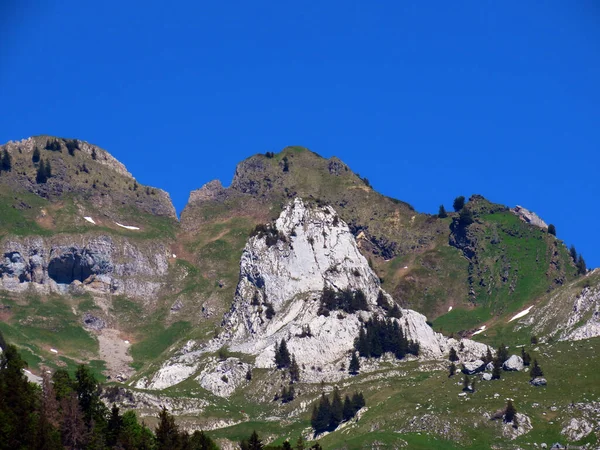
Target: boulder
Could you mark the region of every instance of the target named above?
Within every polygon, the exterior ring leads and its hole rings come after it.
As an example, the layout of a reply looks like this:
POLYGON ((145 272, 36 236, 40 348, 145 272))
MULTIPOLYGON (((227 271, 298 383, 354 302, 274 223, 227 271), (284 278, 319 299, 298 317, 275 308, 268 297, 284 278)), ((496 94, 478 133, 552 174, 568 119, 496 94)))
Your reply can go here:
POLYGON ((541 377, 537 377, 530 381, 530 384, 534 386, 545 386, 547 385, 547 381, 545 378, 541 377))
POLYGON ((519 356, 515 355, 511 355, 509 359, 505 361, 503 365, 503 369, 506 371, 519 371, 523 369, 524 367, 523 359, 519 356))
POLYGON ((462 371, 464 373, 468 375, 476 374, 477 373, 482 372, 485 368, 485 362, 479 359, 476 360, 467 362, 464 363, 464 367, 462 371))
POLYGON ((493 362, 489 362, 486 366, 485 369, 487 371, 491 371, 489 372, 493 371, 494 367, 494 366, 493 362))
POLYGON ((489 373, 484 373, 482 376, 482 380, 487 381, 491 381, 492 379, 492 375, 489 373))

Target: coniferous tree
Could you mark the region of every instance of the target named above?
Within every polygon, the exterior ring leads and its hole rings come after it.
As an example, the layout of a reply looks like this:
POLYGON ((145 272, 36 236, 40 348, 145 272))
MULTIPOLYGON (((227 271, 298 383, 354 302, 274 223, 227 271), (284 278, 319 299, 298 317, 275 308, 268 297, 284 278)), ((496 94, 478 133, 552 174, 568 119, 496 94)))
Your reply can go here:
POLYGON ((290 354, 287 348, 287 345, 284 339, 282 339, 279 346, 275 349, 275 364, 278 369, 287 368, 291 365, 291 359, 290 354))
POLYGON ((556 228, 554 224, 550 224, 548 227, 548 233, 554 236, 556 236, 556 228))
POLYGON ((167 410, 164 405, 158 415, 159 421, 155 431, 157 450, 165 450, 180 449, 180 437, 179 428, 175 421, 174 417, 167 410))
POLYGON ((456 197, 453 203, 453 208, 455 212, 458 212, 463 209, 463 208, 465 204, 465 197, 463 196, 459 196, 457 197, 456 197))
POLYGON ((46 168, 43 159, 40 159, 40 161, 39 165, 37 169, 36 178, 36 183, 39 184, 45 184, 48 178, 46 172, 46 168))
POLYGON ((574 245, 571 245, 570 250, 570 255, 572 259, 575 264, 577 263, 577 257, 578 255, 576 249, 574 245))
POLYGON ((449 352, 449 359, 452 363, 453 362, 459 361, 459 358, 455 349, 454 348, 452 346, 449 352))
POLYGON ((449 367, 449 378, 455 375, 456 371, 456 366, 454 362, 452 362, 449 367))
POLYGON ((543 372, 537 361, 535 358, 533 366, 530 372, 531 379, 537 378, 538 377, 543 377, 543 372))
POLYGON ((504 422, 507 423, 513 422, 517 412, 511 400, 508 400, 504 415, 504 422))
POLYGON ((96 160, 97 158, 97 153, 94 147, 92 150, 91 156, 93 160, 96 160))
POLYGON ((249 450, 259 450, 263 449, 264 446, 256 431, 253 431, 248 441, 248 446, 249 450))
POLYGON ((305 450, 305 442, 302 436, 300 435, 296 443, 295 450, 305 450))
POLYGON ((358 358, 356 354, 356 352, 352 352, 351 361, 350 359, 349 368, 349 374, 353 375, 357 375, 359 373, 360 367, 360 363, 358 358))
POLYGON ((587 273, 587 267, 584 259, 582 255, 580 253, 578 256, 576 267, 577 265, 578 273, 579 275, 583 275, 587 273))
POLYGON ((189 446, 191 450, 219 450, 219 448, 216 444, 207 434, 202 431, 196 430, 190 438, 190 444, 189 446))
POLYGON ((294 355, 292 355, 292 357, 289 369, 290 379, 291 383, 299 382, 300 378, 300 370, 294 355))
POLYGON ((285 440, 282 445, 282 450, 292 450, 292 447, 289 441, 287 440, 285 440))
POLYGON ((521 349, 521 358, 522 356, 523 363, 525 366, 529 366, 531 362, 531 357, 529 353, 525 351, 525 349, 523 346, 521 349))
POLYGON ((80 449, 84 447, 90 438, 90 434, 88 428, 85 423, 83 411, 80 406, 79 401, 75 392, 72 392, 69 396, 61 401, 62 421, 61 428, 62 442, 65 447, 72 450, 80 449))
POLYGON ((123 419, 119 412, 119 408, 113 403, 107 423, 106 432, 106 443, 110 448, 114 447, 117 443, 123 427, 123 419))
POLYGON ((486 364, 488 364, 494 360, 490 347, 488 345, 486 354, 483 360, 486 364))
POLYGON ((35 145, 32 155, 32 161, 34 164, 39 162, 40 160, 40 152, 38 147, 36 146, 35 145))
POLYGON ((0 166, 2 171, 6 171, 8 172, 12 170, 12 158, 8 151, 7 152, 6 147, 3 152, 0 166))
POLYGON ((444 205, 440 205, 438 215, 439 218, 445 218, 447 217, 447 213, 445 209, 444 205))
POLYGON ((500 361, 501 365, 502 364, 509 358, 508 350, 504 344, 502 343, 499 347, 497 351, 497 357, 500 361))
POLYGON ((344 400, 343 409, 343 420, 346 421, 350 420, 353 416, 354 416, 355 412, 352 402, 349 396, 347 395, 346 395, 344 400))
POLYGON ((470 209, 466 207, 464 207, 460 210, 459 217, 459 227, 464 228, 472 224, 474 221, 473 215, 470 209))
POLYGON ((501 371, 502 365, 503 363, 501 361, 497 356, 493 361, 492 379, 500 379, 501 377, 501 371))
POLYGON ((355 392, 352 397, 352 403, 356 413, 358 411, 366 405, 365 400, 363 395, 362 392, 355 392))
POLYGON ((390 307, 389 303, 382 290, 380 290, 378 294, 377 301, 377 305, 386 311, 387 311, 391 308, 390 307))
POLYGON ((51 164, 49 160, 46 160, 44 169, 47 180, 53 176, 52 171, 51 164))
POLYGON ((343 418, 343 403, 339 391, 337 387, 335 387, 333 393, 331 404, 331 412, 330 417, 329 428, 332 430, 336 429, 338 425, 342 422, 343 418))

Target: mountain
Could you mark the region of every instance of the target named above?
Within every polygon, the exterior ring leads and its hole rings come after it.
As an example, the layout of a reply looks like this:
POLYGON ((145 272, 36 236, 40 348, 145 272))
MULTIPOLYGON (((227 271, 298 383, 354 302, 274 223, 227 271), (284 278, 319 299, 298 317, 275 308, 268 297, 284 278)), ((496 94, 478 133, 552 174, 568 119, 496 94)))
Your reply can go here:
POLYGON ((308 420, 320 395, 338 386, 343 393, 364 392, 367 404, 356 418, 319 439, 325 447, 487 448, 507 439, 506 447, 560 440, 592 444, 598 436, 584 425, 596 420, 597 374, 593 363, 582 362, 597 349, 600 280, 596 271, 581 275, 565 245, 550 232, 545 222, 523 207, 508 208, 473 194, 462 209, 443 218, 417 212, 407 203, 381 195, 337 158, 326 159, 302 147, 287 147, 279 153, 255 154, 239 164, 229 188, 215 180, 192 192, 179 222, 167 192, 139 184, 125 167, 103 149, 80 140, 41 136, 0 146, 11 161, 0 172, 0 330, 7 340, 18 345, 33 372, 88 362, 97 375, 118 386, 117 402, 151 418, 161 405, 168 405, 185 429, 209 429, 225 448, 258 427, 268 441, 314 437, 308 420), (446 375, 452 348, 468 372, 483 369, 476 360, 503 343, 519 356, 522 345, 542 364, 549 386, 533 388, 525 371, 505 372, 500 381, 481 381, 475 393, 461 391, 462 380, 446 375), (515 428, 490 419, 508 398, 516 398, 520 425, 515 428), (292 378, 289 363, 275 367, 282 340, 298 366, 292 378), (350 374, 348 368, 354 352, 359 356, 359 374, 350 374), (296 398, 282 403, 281 394, 293 383, 296 398), (577 366, 577 379, 568 377, 577 366))

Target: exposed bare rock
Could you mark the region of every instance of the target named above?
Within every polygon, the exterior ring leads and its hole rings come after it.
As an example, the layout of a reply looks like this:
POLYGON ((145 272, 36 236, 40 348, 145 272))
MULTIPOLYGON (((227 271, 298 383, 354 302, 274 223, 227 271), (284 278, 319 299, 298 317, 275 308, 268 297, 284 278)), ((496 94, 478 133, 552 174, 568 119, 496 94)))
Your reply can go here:
POLYGON ((510 210, 526 222, 541 228, 547 229, 548 225, 538 216, 534 213, 518 205, 513 209, 510 210))
POLYGON ((519 371, 523 370, 524 366, 523 360, 520 356, 516 355, 512 355, 508 360, 503 363, 503 369, 506 371, 519 371))
POLYGON ((0 262, 0 288, 15 292, 21 292, 31 287, 41 292, 55 292, 62 293, 72 289, 107 294, 127 295, 131 297, 150 299, 162 286, 161 278, 167 274, 169 250, 165 244, 157 242, 146 242, 143 248, 124 239, 107 236, 72 236, 60 235, 50 238, 9 238, 0 243, 0 255, 4 255, 0 262))
POLYGON ((568 422, 563 428, 561 432, 564 435, 571 441, 578 441, 589 435, 593 430, 593 425, 585 419, 581 418, 579 419, 575 418, 571 418, 568 422))
MULTIPOLYGON (((301 367, 303 380, 316 382, 325 379, 336 380, 348 374, 339 372, 339 363, 347 361, 363 321, 374 315, 385 316, 385 311, 377 306, 377 296, 381 291, 392 305, 394 300, 381 290, 379 279, 360 252, 355 239, 347 226, 330 206, 310 206, 298 198, 288 204, 275 223, 249 239, 240 260, 240 276, 233 304, 223 320, 222 333, 197 351, 188 345, 161 368, 149 383, 142 383, 139 387, 162 389, 182 381, 198 371, 201 366, 200 359, 204 353, 213 352, 222 346, 228 346, 230 350, 255 356, 255 367, 273 368, 275 348, 283 339, 301 367), (324 287, 340 290, 363 291, 370 310, 351 313, 332 311, 330 315, 320 314, 320 297, 324 287), (272 308, 272 316, 265 311, 272 308)), ((439 358, 448 353, 450 345, 458 346, 459 342, 436 333, 427 325, 425 315, 403 308, 401 318, 397 320, 407 338, 419 343, 421 358, 439 358)), ((486 345, 463 339, 464 357, 483 354, 487 349, 486 345)), ((202 377, 209 375, 204 371, 202 377)))

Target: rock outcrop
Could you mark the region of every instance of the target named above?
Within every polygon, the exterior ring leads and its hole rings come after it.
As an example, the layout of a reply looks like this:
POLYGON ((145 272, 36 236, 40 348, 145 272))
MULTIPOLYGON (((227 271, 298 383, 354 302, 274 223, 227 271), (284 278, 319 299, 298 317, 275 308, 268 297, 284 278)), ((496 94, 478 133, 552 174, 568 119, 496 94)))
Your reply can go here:
POLYGON ((123 238, 115 238, 108 236, 81 236, 76 238, 62 235, 51 238, 10 238, 0 244, 0 288, 15 292, 21 292, 31 287, 42 293, 53 292, 65 292, 70 289, 82 288, 92 292, 108 294, 126 295, 135 298, 149 298, 156 293, 161 286, 161 278, 167 273, 169 252, 166 245, 156 242, 145 242, 143 249, 123 238))
POLYGON ((539 216, 532 212, 518 205, 513 209, 510 210, 526 222, 541 228, 546 229, 549 227, 539 216))
MULTIPOLYGON (((255 357, 254 367, 274 368, 275 347, 284 339, 290 352, 295 356, 305 380, 338 379, 348 374, 339 371, 340 362, 347 362, 353 349, 353 344, 364 322, 374 315, 385 317, 386 311, 377 305, 377 298, 380 292, 391 305, 395 301, 381 289, 379 279, 359 250, 355 239, 347 226, 332 207, 309 204, 297 198, 288 204, 274 224, 257 228, 254 236, 249 239, 241 257, 239 282, 231 309, 224 317, 220 336, 199 349, 192 342, 163 366, 150 382, 143 382, 140 386, 161 389, 177 383, 197 372, 202 365, 200 361, 201 355, 227 345, 231 351, 245 353, 255 357), (340 291, 364 292, 369 309, 350 313, 338 310, 326 315, 320 311, 320 297, 325 287, 340 291)), ((433 331, 422 314, 402 308, 402 317, 397 320, 406 337, 420 345, 420 358, 439 358, 447 354, 449 348, 461 344, 433 331)), ((471 358, 485 352, 487 346, 464 339, 462 357, 471 358)), ((206 380, 210 378, 204 369, 200 379, 206 380)))
POLYGON ((523 360, 520 356, 516 355, 511 355, 510 358, 503 363, 503 369, 506 371, 519 371, 523 370, 524 366, 523 360))

